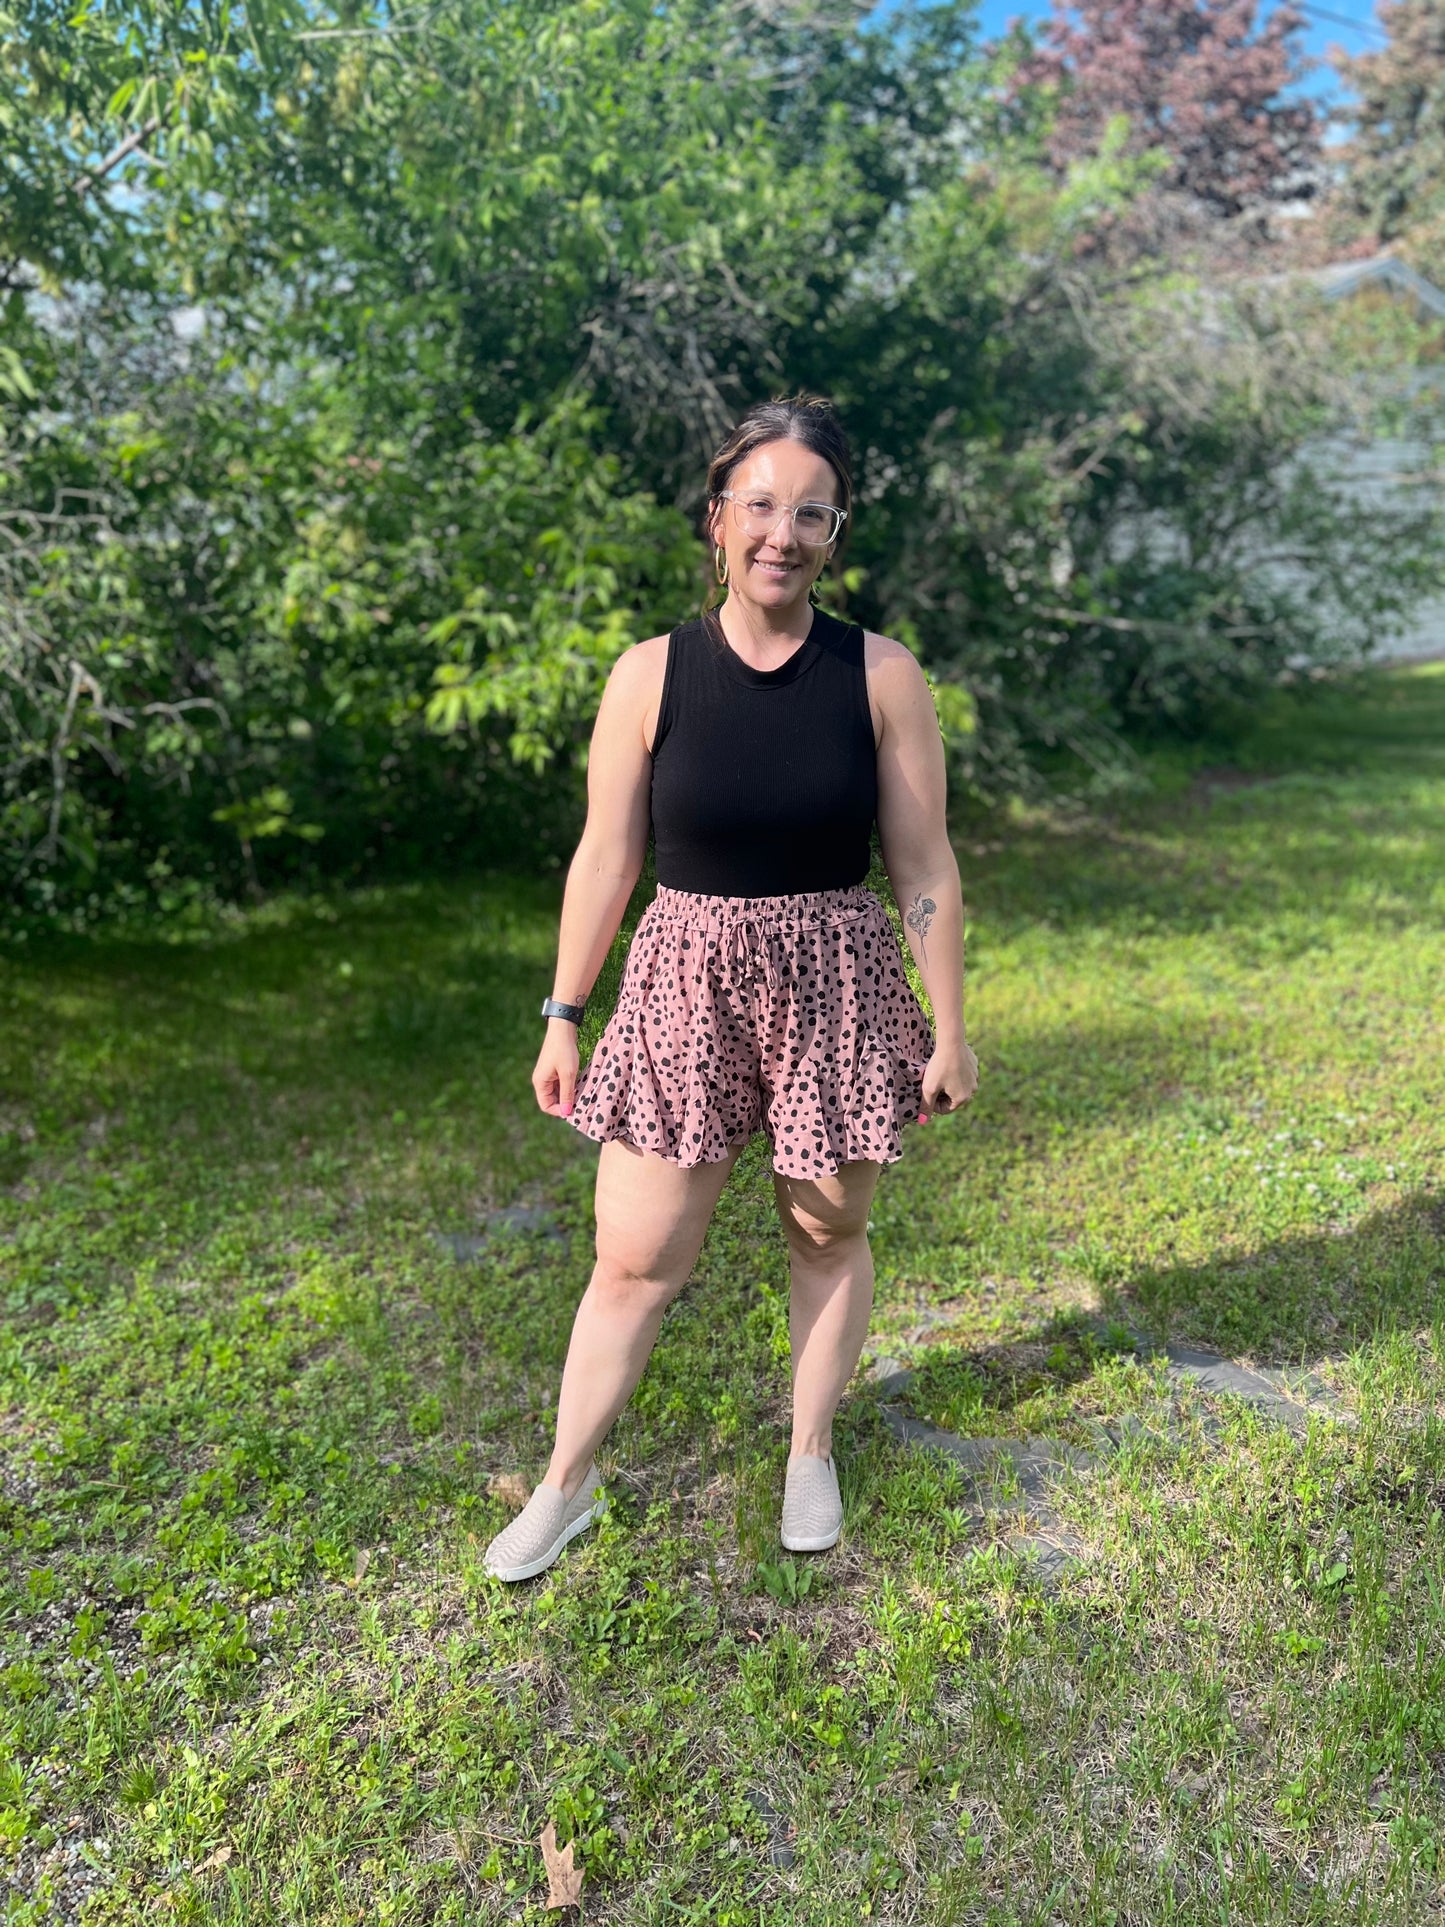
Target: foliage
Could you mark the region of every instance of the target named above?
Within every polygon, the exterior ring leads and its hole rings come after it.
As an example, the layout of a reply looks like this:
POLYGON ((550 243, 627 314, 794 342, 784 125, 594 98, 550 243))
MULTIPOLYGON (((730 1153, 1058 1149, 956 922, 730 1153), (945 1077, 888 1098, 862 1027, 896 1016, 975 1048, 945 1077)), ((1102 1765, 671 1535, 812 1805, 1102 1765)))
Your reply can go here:
POLYGON ((1328 326, 1229 306, 1224 332, 1197 329, 1187 286, 1095 243, 1147 196, 1161 164, 1118 123, 1062 172, 1045 164, 1054 94, 1012 84, 1013 51, 975 48, 966 6, 904 9, 860 32, 855 7, 550 0, 527 7, 446 0, 424 11, 178 16, 140 6, 68 41, 66 75, 38 55, 22 73, 34 129, 6 213, 17 275, 0 332, 12 380, 0 409, 0 845, 22 902, 83 919, 103 900, 203 898, 284 878, 502 857, 556 864, 575 833, 588 724, 610 664, 630 640, 667 628, 699 603, 705 558, 695 537, 704 459, 724 423, 759 395, 802 384, 837 396, 860 454, 857 530, 831 593, 852 615, 912 642, 933 676, 958 781, 984 796, 1121 779, 1138 728, 1192 727, 1220 695, 1265 683, 1294 652, 1319 654, 1388 619, 1427 580, 1434 529, 1414 504, 1361 517, 1300 453, 1355 407, 1330 372, 1328 326), (76 195, 61 227, 25 221, 71 166, 101 167, 108 192, 76 195), (1290 587, 1252 565, 1273 548, 1328 586, 1290 587))
POLYGON ((1387 45, 1358 56, 1339 56, 1339 73, 1356 97, 1346 194, 1382 242, 1403 241, 1424 273, 1440 278, 1445 272, 1445 0, 1383 0, 1378 9, 1379 26, 1388 39, 1387 45))
POLYGON ((293 367, 275 390, 218 327, 153 376, 136 409, 106 392, 107 368, 88 370, 101 409, 88 421, 32 412, 10 450, 17 494, 61 503, 29 556, 12 554, 9 833, 26 877, 57 857, 93 873, 108 806, 119 829, 152 850, 205 848, 211 824, 233 839, 253 883, 259 839, 327 837, 336 864, 375 858, 387 839, 441 851, 466 832, 489 761, 541 770, 584 733, 625 624, 696 593, 682 518, 616 486, 618 463, 595 450, 585 410, 567 405, 502 437, 419 417, 374 437, 336 401, 334 369, 293 367), (423 731, 429 684, 439 674, 445 720, 480 724, 450 743, 423 731), (504 728, 487 721, 505 691, 504 728))
POLYGON ((1022 83, 1054 86, 1061 96, 1048 147, 1059 165, 1096 151, 1115 116, 1127 117, 1132 151, 1167 156, 1164 184, 1220 217, 1232 217, 1268 201, 1310 194, 1320 150, 1321 120, 1314 103, 1285 95, 1302 70, 1297 41, 1304 16, 1291 5, 1277 6, 1261 24, 1253 0, 1054 0, 1054 16, 1044 29, 1042 44, 1020 73, 1022 83))
POLYGON ((967 689, 979 726, 956 743, 958 774, 984 796, 1027 790, 1040 767, 1083 769, 1105 785, 1129 780, 1128 736, 1163 729, 1196 729, 1220 698, 1264 686, 1299 656, 1317 661, 1369 651, 1441 580, 1439 497, 1423 489, 1364 500, 1350 465, 1388 417, 1401 435, 1435 433, 1442 397, 1429 385, 1403 400, 1380 376, 1423 351, 1428 331, 1361 336, 1351 315, 1304 293, 1231 282, 1205 291, 1190 278, 1142 266, 1118 278, 1078 251, 1108 211, 1129 205, 1147 168, 1109 142, 1098 158, 1074 164, 1056 188, 1036 171, 984 163, 915 200, 878 246, 888 295, 866 319, 871 334, 855 354, 869 384, 840 391, 872 450, 887 451, 895 480, 871 504, 851 558, 864 574, 858 612, 913 639, 942 686, 967 689))
POLYGON ((269 92, 268 77, 285 57, 286 38, 304 24, 304 9, 290 0, 254 0, 198 8, 172 0, 122 0, 120 5, 57 6, 46 0, 8 0, 0 9, 5 85, 0 92, 0 137, 7 163, 0 175, 0 294, 38 285, 53 293, 79 279, 111 286, 147 286, 156 271, 147 247, 156 237, 143 209, 112 188, 133 175, 132 163, 142 161, 182 179, 207 167, 217 148, 264 117, 269 92))

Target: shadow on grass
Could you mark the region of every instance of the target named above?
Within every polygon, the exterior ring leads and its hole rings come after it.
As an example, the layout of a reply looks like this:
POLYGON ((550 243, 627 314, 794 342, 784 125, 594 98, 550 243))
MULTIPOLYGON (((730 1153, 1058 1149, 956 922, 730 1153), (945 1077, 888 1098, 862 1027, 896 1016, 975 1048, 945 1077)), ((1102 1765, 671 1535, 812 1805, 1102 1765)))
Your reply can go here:
POLYGON ((962 1343, 941 1330, 915 1354, 907 1400, 916 1411, 949 1429, 976 1436, 1018 1429, 1012 1417, 1024 1407, 1022 1431, 1067 1430, 1070 1399, 1117 1356, 1133 1354, 1135 1333, 1159 1342, 1178 1341, 1261 1365, 1314 1366, 1343 1359, 1362 1345, 1430 1325, 1438 1316, 1445 1271, 1445 1195, 1422 1190, 1370 1215, 1346 1233, 1307 1233, 1276 1240, 1248 1252, 1225 1251, 1203 1263, 1122 1273, 1102 1290, 1103 1317, 1062 1308, 1013 1340, 962 1343))
POLYGON ((1300 1232, 1245 1251, 1224 1250, 1197 1264, 1147 1268, 1110 1281, 1107 1308, 1156 1335, 1186 1339, 1226 1353, 1254 1356, 1261 1362, 1308 1364, 1338 1355, 1391 1330, 1425 1324, 1438 1315, 1445 1274, 1445 1195, 1422 1189, 1338 1232, 1300 1232))
POLYGON ((225 1144, 247 1138, 246 1153, 264 1156, 285 1139, 345 1129, 345 1118, 423 1103, 459 1080, 489 1088, 488 1103, 525 1108, 540 986, 555 937, 555 891, 492 878, 448 897, 431 890, 393 893, 386 902, 298 911, 284 925, 194 944, 62 940, 17 957, 9 982, 0 964, 0 992, 11 987, 16 1022, 0 1046, 0 1084, 38 1159, 52 1137, 101 1112, 109 1114, 111 1143, 172 1132, 178 1118, 203 1121, 205 1135, 225 1144))
POLYGON ((1015 1339, 972 1346, 944 1342, 928 1345, 918 1357, 906 1396, 914 1411, 964 1436, 991 1436, 1016 1429, 1010 1420, 1022 1411, 1021 1433, 1068 1430, 1059 1422, 1058 1411, 1067 1409, 1069 1395, 1087 1384, 1111 1357, 1132 1355, 1135 1347, 1125 1326, 1100 1331, 1065 1311, 1015 1339))
POLYGON ((1330 946, 1316 929, 1322 907, 1367 905, 1374 928, 1439 927, 1443 921, 1434 804, 1419 795, 1419 784, 1445 779, 1445 673, 1374 672, 1299 699, 1282 696, 1191 753, 1156 759, 1162 786, 1154 796, 1088 814, 1053 812, 1005 829, 963 812, 954 825, 968 901, 983 942, 1039 924, 1065 931, 1118 928, 1139 934, 1229 929, 1244 947, 1241 962, 1267 962, 1330 946), (1297 921, 1301 931, 1272 933, 1263 955, 1253 956, 1261 928, 1297 921))

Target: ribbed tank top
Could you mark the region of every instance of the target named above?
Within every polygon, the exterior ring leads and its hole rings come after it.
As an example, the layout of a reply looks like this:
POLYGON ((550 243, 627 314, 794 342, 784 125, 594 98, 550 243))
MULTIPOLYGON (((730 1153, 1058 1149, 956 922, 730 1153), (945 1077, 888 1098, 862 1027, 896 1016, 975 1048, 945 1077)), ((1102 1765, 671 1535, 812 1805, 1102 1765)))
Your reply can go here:
POLYGON ((781 666, 764 672, 748 665, 726 643, 715 621, 690 620, 671 632, 652 758, 651 807, 657 881, 666 887, 712 895, 768 896, 846 887, 863 882, 871 863, 870 839, 877 808, 877 762, 865 675, 863 630, 815 609, 809 636, 781 666))

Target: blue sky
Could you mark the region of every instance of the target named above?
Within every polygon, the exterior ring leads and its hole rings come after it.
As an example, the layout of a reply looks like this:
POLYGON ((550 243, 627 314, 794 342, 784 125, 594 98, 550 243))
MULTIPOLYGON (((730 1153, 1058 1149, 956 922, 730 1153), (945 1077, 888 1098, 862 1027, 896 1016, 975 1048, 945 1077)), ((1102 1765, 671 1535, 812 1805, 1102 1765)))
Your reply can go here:
MULTIPOLYGON (((1321 0, 1318 6, 1311 0, 1297 0, 1308 21, 1302 40, 1306 53, 1319 59, 1321 64, 1303 81, 1301 90, 1326 104, 1348 107, 1348 96, 1322 58, 1332 43, 1355 55, 1382 46, 1384 37, 1375 18, 1372 0, 1321 0)), ((1001 34, 1010 18, 1045 19, 1053 12, 1048 0, 982 0, 977 11, 983 37, 1001 34)), ((1264 0, 1259 9, 1261 19, 1274 10, 1274 0, 1264 0)), ((891 0, 883 0, 877 12, 884 15, 890 8, 891 0)))

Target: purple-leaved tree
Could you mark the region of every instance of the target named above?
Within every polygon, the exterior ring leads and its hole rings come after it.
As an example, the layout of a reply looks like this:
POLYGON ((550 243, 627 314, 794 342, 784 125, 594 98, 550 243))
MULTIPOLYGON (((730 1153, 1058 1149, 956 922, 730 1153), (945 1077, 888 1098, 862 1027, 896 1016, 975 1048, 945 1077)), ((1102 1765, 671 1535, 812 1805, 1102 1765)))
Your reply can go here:
POLYGON ((1253 0, 1054 0, 1055 14, 1018 80, 1058 87, 1058 111, 1051 135, 1051 156, 1059 164, 1096 151, 1107 123, 1119 115, 1128 116, 1130 152, 1161 151, 1169 161, 1160 184, 1224 220, 1315 193, 1321 136, 1321 116, 1308 100, 1285 98, 1285 91, 1306 69, 1298 38, 1304 16, 1283 4, 1261 23, 1253 0))

